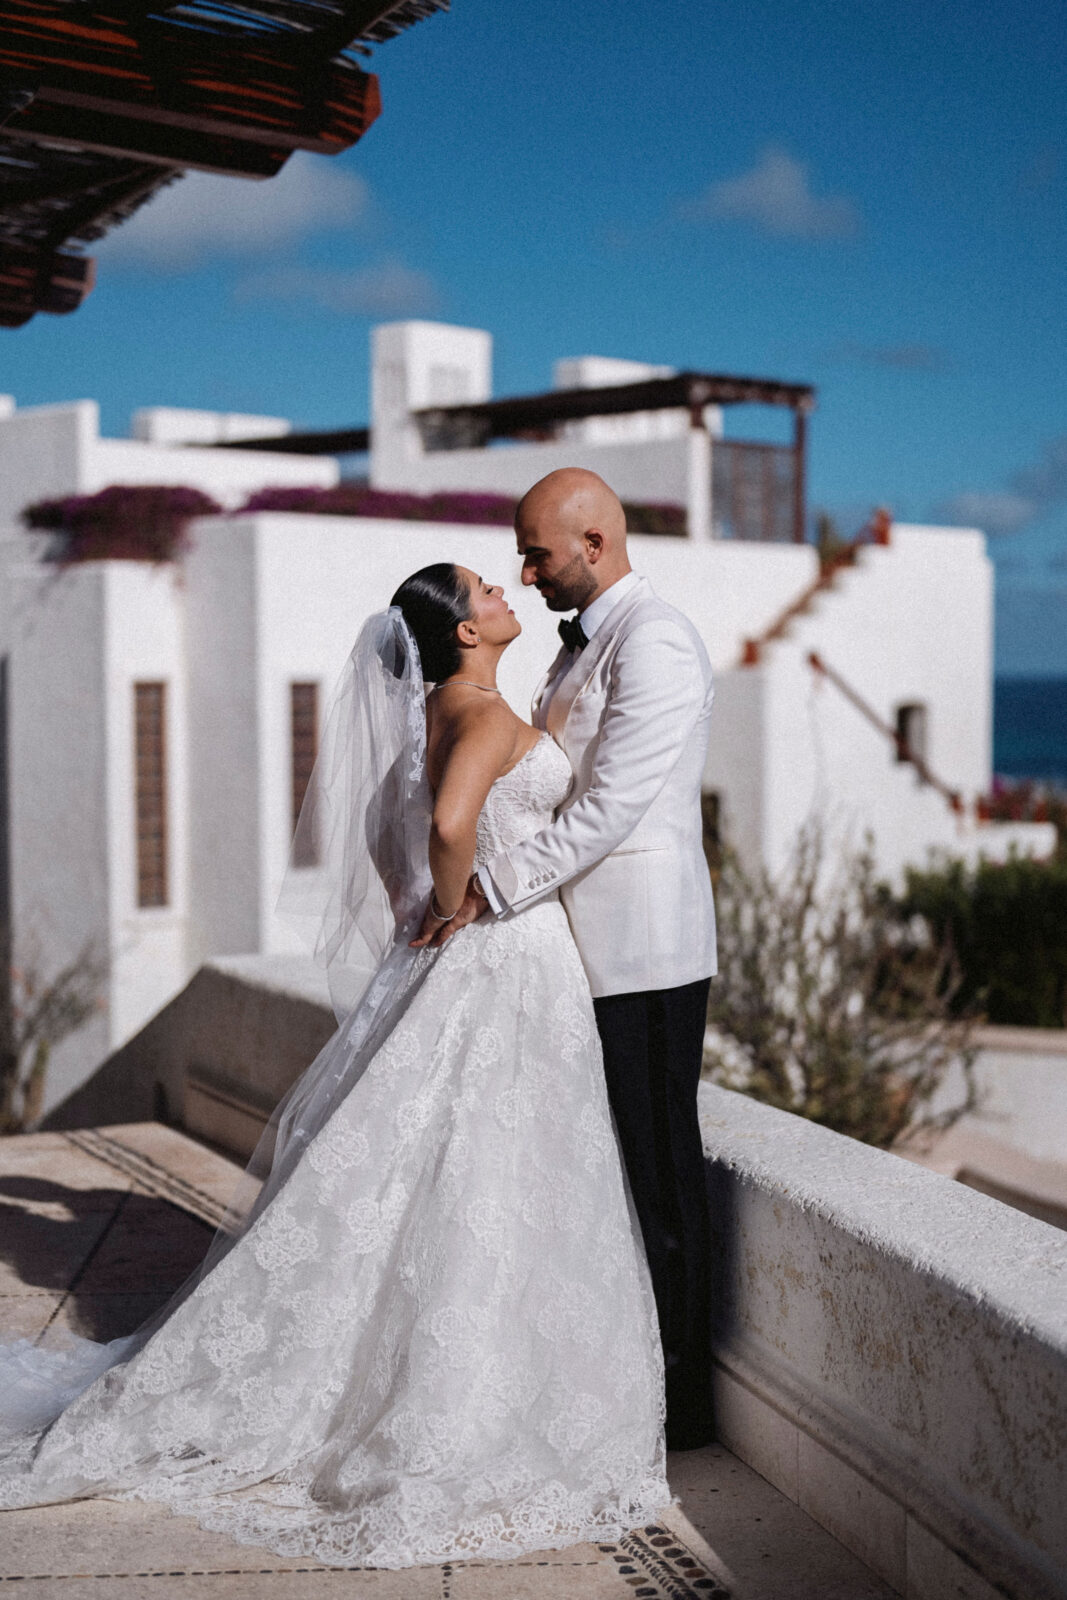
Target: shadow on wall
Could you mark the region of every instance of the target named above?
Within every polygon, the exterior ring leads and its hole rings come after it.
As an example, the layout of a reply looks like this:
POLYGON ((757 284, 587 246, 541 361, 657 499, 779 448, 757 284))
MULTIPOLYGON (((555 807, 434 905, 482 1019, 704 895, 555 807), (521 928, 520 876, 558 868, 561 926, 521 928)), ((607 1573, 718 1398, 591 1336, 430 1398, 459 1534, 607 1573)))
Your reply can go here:
POLYGON ((319 969, 303 957, 223 957, 200 968, 186 987, 131 1040, 106 1060, 89 1080, 48 1115, 42 1126, 50 1131, 155 1120, 179 1127, 241 1159, 250 1155, 275 1105, 335 1031, 336 1023, 319 969))

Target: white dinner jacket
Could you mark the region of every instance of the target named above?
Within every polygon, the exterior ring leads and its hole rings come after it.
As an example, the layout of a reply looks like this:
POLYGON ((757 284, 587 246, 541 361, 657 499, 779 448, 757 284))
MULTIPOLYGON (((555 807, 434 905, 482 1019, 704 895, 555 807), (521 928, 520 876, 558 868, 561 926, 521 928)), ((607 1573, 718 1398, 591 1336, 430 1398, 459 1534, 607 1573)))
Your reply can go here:
POLYGON ((713 690, 710 665, 700 635, 681 613, 658 598, 643 578, 614 607, 583 651, 572 657, 562 649, 535 693, 533 721, 550 732, 571 761, 576 780, 554 823, 485 863, 507 916, 559 889, 595 997, 673 987, 701 979, 717 971, 714 906, 702 841, 701 784, 706 757, 713 690), (541 699, 549 682, 555 683, 544 720, 540 716, 541 699))

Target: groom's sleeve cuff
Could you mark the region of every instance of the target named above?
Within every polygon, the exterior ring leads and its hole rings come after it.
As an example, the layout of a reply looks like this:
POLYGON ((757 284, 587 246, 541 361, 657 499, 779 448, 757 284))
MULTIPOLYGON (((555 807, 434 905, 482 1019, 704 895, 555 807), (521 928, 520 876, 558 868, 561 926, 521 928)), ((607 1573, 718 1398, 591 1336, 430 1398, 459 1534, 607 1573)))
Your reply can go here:
POLYGON ((491 875, 486 866, 477 869, 477 876, 493 913, 499 918, 507 908, 491 875))

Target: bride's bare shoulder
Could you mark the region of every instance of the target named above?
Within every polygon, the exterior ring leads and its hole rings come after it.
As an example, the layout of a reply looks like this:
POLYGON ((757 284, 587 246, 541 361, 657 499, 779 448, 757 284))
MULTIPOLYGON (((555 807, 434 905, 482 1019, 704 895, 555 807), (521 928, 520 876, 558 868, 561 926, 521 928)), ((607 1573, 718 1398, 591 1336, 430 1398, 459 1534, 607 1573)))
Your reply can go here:
POLYGON ((428 746, 431 777, 436 779, 450 759, 473 760, 497 766, 501 771, 511 763, 516 742, 532 733, 530 726, 517 716, 502 698, 472 691, 466 695, 454 694, 439 699, 433 694, 428 711, 428 746))

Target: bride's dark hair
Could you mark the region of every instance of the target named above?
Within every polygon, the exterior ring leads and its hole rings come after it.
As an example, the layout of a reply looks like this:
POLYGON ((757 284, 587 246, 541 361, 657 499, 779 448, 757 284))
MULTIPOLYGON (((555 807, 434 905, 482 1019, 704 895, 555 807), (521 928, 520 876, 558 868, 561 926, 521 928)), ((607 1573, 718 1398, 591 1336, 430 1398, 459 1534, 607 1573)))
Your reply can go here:
POLYGON ((461 655, 455 632, 459 624, 471 617, 470 589, 454 563, 441 562, 421 569, 403 582, 392 597, 391 605, 399 607, 416 642, 425 681, 436 683, 444 681, 460 668, 461 655))

